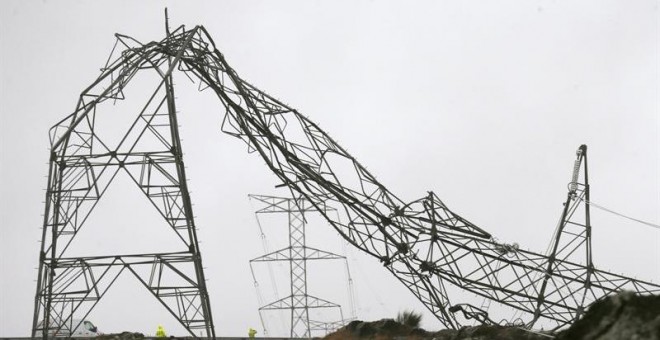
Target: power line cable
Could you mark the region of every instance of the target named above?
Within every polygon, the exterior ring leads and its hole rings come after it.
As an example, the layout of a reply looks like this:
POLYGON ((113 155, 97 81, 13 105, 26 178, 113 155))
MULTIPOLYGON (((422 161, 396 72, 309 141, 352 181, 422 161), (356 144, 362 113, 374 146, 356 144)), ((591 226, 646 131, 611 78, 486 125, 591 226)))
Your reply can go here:
POLYGON ((605 211, 621 217, 655 228, 660 229, 660 225, 634 218, 612 210, 588 200, 578 196, 577 198, 589 205, 605 211))

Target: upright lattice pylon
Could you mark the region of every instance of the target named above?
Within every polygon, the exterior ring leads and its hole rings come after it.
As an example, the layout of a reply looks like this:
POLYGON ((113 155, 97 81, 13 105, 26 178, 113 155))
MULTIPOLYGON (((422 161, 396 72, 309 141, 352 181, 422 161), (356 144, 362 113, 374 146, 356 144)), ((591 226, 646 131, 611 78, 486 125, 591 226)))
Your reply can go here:
POLYGON ((590 214, 589 198, 590 192, 588 177, 587 145, 581 145, 576 152, 571 181, 568 185, 568 191, 567 198, 563 205, 562 213, 554 235, 548 250, 548 259, 542 281, 538 292, 537 305, 534 311, 534 317, 530 323, 532 326, 549 307, 541 303, 550 297, 572 296, 579 303, 574 316, 575 320, 579 319, 584 311, 584 306, 588 305, 599 298, 591 290, 594 267, 592 259, 590 214), (562 262, 570 262, 582 264, 577 267, 562 266, 562 262), (578 277, 583 280, 575 282, 572 277, 578 277))
MULTIPOLYGON (((290 310, 291 316, 291 325, 290 336, 307 338, 311 337, 311 330, 319 330, 341 324, 343 320, 343 316, 340 305, 307 294, 307 260, 346 259, 340 255, 307 246, 305 239, 305 213, 319 211, 308 201, 301 198, 297 199, 258 195, 250 195, 250 197, 266 205, 257 211, 256 214, 275 213, 286 213, 288 218, 289 246, 251 260, 250 263, 259 262, 284 261, 290 262, 290 295, 261 307, 259 310, 290 310), (309 309, 315 308, 335 308, 339 309, 341 321, 333 323, 325 323, 309 319, 309 309)), ((323 212, 336 211, 336 209, 324 206, 323 212)))
POLYGON ((82 93, 75 112, 51 128, 51 143, 50 164, 32 331, 32 336, 67 336, 81 326, 72 320, 84 320, 121 274, 127 272, 134 275, 155 298, 194 336, 200 331, 210 337, 215 336, 209 301, 186 179, 178 129, 172 77, 172 71, 179 66, 181 58, 195 33, 178 31, 167 38, 162 48, 145 53, 132 38, 117 35, 117 43, 127 48, 115 59, 104 67, 98 79, 82 93), (112 253, 106 256, 71 257, 67 250, 106 190, 116 177, 126 174, 151 202, 170 227, 163 229, 163 233, 174 232, 181 241, 181 251, 124 255, 112 253), (120 109, 125 87, 139 70, 152 70, 154 91, 145 100, 146 104, 135 112, 135 120, 115 146, 102 139, 103 126, 96 126, 96 117, 107 113, 102 103, 116 103, 120 109))

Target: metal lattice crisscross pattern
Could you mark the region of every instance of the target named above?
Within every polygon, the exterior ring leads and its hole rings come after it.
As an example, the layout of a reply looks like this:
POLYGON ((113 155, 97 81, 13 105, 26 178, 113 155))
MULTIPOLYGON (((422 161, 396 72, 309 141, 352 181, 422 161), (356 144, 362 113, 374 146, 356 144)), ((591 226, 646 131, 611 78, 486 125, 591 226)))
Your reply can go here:
MULTIPOLYGON (((259 311, 270 310, 289 310, 291 314, 291 322, 290 337, 310 338, 315 320, 310 320, 309 310, 316 308, 335 308, 339 310, 342 320, 337 323, 343 323, 343 315, 339 305, 309 294, 307 288, 307 261, 312 260, 345 259, 345 257, 325 251, 306 246, 305 225, 306 227, 305 212, 313 212, 317 209, 311 205, 309 201, 301 198, 297 199, 259 195, 250 195, 250 198, 255 199, 265 206, 257 211, 256 214, 277 213, 287 213, 289 246, 279 250, 251 260, 251 263, 257 262, 286 261, 290 263, 290 295, 261 307, 259 311)), ((336 209, 325 206, 322 211, 327 212, 337 211, 336 209)))
MULTIPOLYGON (((588 218, 588 184, 586 180, 586 159, 574 168, 584 173, 583 180, 573 179, 567 202, 552 250, 544 255, 499 242, 488 233, 452 211, 432 192, 413 202, 403 201, 384 186, 361 164, 317 125, 299 112, 240 78, 217 49, 208 32, 201 25, 187 30, 182 26, 160 41, 142 44, 127 36, 118 35, 118 45, 98 79, 81 94, 76 110, 52 128, 50 164, 33 331, 37 332, 39 316, 46 320, 44 328, 57 329, 74 313, 85 315, 90 311, 82 306, 98 299, 91 288, 72 291, 55 289, 54 284, 59 282, 56 274, 68 246, 116 174, 121 170, 129 174, 188 246, 194 268, 193 280, 199 292, 207 335, 212 333, 212 322, 181 157, 171 74, 176 68, 199 85, 199 89, 213 91, 225 109, 222 131, 245 141, 249 151, 257 153, 294 196, 304 198, 351 244, 379 260, 447 327, 458 327, 460 323, 453 311, 444 285, 449 284, 517 310, 530 326, 541 320, 562 327, 574 321, 593 301, 625 289, 641 294, 660 293, 660 285, 599 270, 590 260, 590 230, 588 218), (160 142, 172 149, 137 150, 130 147, 138 138, 123 140, 119 147, 107 147, 96 133, 95 118, 103 108, 103 103, 124 100, 124 92, 137 71, 156 71, 162 79, 134 126, 139 136, 166 137, 160 142), (166 112, 169 119, 169 135, 157 121, 166 112), (325 211, 327 205, 337 207, 343 216, 341 220, 325 211)), ((86 258, 79 258, 77 263, 91 262, 86 258)))
POLYGON ((178 30, 159 43, 140 45, 131 38, 118 35, 117 45, 125 47, 113 61, 111 57, 99 77, 80 97, 76 111, 51 129, 51 145, 50 167, 32 335, 67 335, 79 325, 69 325, 74 318, 82 320, 86 317, 122 273, 131 272, 193 336, 193 331, 202 330, 209 336, 215 336, 186 180, 179 137, 171 73, 180 63, 196 33, 178 30), (181 241, 181 251, 168 253, 74 257, 67 256, 67 250, 104 193, 118 175, 127 175, 150 201, 181 241), (106 142, 102 136, 104 126, 96 125, 96 117, 104 112, 103 102, 125 101, 124 89, 139 70, 149 70, 157 74, 155 88, 131 125, 116 145, 106 142), (168 53, 163 53, 162 48, 167 48, 168 53))

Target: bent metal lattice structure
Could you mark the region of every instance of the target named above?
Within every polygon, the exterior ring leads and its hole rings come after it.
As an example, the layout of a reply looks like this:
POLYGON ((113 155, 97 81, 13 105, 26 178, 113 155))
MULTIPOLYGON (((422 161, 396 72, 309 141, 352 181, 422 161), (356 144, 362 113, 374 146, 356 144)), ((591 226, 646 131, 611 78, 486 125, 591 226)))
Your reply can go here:
POLYGON ((50 332, 64 329, 73 317, 88 314, 122 270, 132 272, 188 330, 202 329, 213 337, 213 325, 186 184, 176 121, 176 113, 171 76, 175 69, 198 81, 201 89, 214 91, 226 111, 222 126, 223 131, 242 140, 265 160, 270 169, 294 194, 308 200, 349 243, 380 260, 446 327, 459 327, 461 314, 486 320, 484 310, 468 304, 451 304, 444 286, 449 284, 517 310, 529 327, 540 320, 561 327, 575 320, 591 302, 623 289, 641 293, 659 293, 659 285, 596 269, 591 262, 590 231, 587 205, 589 189, 586 173, 586 147, 581 148, 562 218, 551 250, 545 255, 498 242, 488 233, 452 211, 432 192, 412 202, 404 202, 388 190, 354 158, 308 118, 240 78, 217 49, 207 31, 199 25, 189 30, 181 26, 161 41, 142 44, 127 36, 117 35, 118 44, 123 50, 114 50, 98 79, 82 93, 75 111, 52 128, 50 166, 33 326, 33 335, 47 327, 50 332), (176 253, 97 257, 67 257, 67 248, 114 177, 120 171, 126 172, 152 202, 184 244, 184 250, 176 253), (106 145, 96 134, 95 117, 112 103, 124 99, 123 93, 137 72, 156 72, 160 80, 128 132, 117 146, 106 145), (341 221, 323 210, 326 205, 338 208, 345 216, 341 221), (151 149, 141 149, 142 141, 152 139, 151 149), (176 283, 165 282, 160 279, 165 271, 176 283))

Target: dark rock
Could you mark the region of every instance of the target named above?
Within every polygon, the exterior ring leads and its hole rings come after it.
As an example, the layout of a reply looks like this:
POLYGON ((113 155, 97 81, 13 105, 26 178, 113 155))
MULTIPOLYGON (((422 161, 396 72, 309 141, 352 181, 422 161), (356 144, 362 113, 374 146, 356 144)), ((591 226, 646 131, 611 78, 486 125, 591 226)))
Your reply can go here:
MULTIPOLYGON (((449 339, 464 340, 462 339, 469 340, 549 340, 547 336, 537 334, 517 327, 493 325, 481 325, 477 326, 463 327, 457 331, 453 338, 449 339)), ((444 334, 448 335, 451 334, 445 331, 444 334)))
POLYGON ((397 331, 403 326, 392 319, 382 319, 376 323, 376 327, 381 330, 384 331, 397 331))
MULTIPOLYGON (((568 329, 557 334, 556 340, 660 340, 660 296, 641 296, 626 292, 608 297, 592 305, 581 319, 568 329)), ((515 326, 485 325, 466 327, 456 330, 451 329, 434 332, 429 332, 422 329, 408 327, 389 318, 373 322, 353 321, 346 326, 324 338, 328 340, 351 339, 372 339, 376 340, 395 339, 415 340, 420 339, 451 340, 547 340, 551 339, 548 335, 531 332, 515 326)))
POLYGON ((568 329, 558 334, 557 340, 618 340, 622 339, 631 340, 660 340, 660 296, 639 296, 627 291, 617 295, 610 296, 593 304, 588 310, 585 315, 568 329))
POLYGON ((376 330, 371 323, 368 323, 362 322, 357 325, 352 333, 356 336, 359 337, 368 337, 376 333, 376 330))
POLYGON ((135 340, 144 339, 145 337, 142 333, 132 332, 121 332, 123 333, 113 334, 98 335, 95 339, 106 340, 135 340))
POLYGON ((344 328, 347 330, 352 332, 355 331, 355 330, 359 324, 363 323, 363 321, 355 320, 353 321, 352 321, 347 325, 344 328))
POLYGON ((414 328, 410 333, 410 335, 415 336, 417 336, 423 338, 428 336, 429 334, 426 330, 419 328, 414 328))

